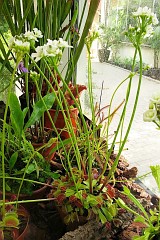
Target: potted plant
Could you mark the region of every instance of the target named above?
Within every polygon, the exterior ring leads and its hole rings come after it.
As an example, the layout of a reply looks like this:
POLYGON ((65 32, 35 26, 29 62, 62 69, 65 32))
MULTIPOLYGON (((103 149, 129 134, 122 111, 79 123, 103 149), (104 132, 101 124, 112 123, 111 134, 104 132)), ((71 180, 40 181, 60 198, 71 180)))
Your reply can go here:
MULTIPOLYGON (((29 228, 29 214, 25 208, 21 206, 19 206, 17 210, 14 205, 8 204, 5 209, 6 211, 4 216, 2 213, 2 207, 0 207, 0 239, 3 240, 7 239, 8 240, 13 240, 11 239, 18 240, 24 240, 28 232, 29 228)), ((8 201, 7 203, 9 203, 8 201)))
POLYGON ((108 26, 104 24, 101 24, 99 27, 99 40, 101 47, 102 48, 98 49, 98 53, 99 61, 102 62, 108 62, 109 56, 110 58, 111 47, 116 44, 120 41, 120 35, 118 27, 114 27, 108 26))
POLYGON ((112 220, 117 214, 117 209, 115 201, 114 203, 115 192, 114 188, 109 184, 108 185, 106 178, 108 177, 103 177, 99 182, 97 181, 99 174, 96 168, 92 168, 92 176, 93 192, 90 191, 89 180, 88 176, 81 171, 79 171, 76 167, 69 170, 73 171, 71 176, 69 172, 62 176, 60 178, 53 182, 53 188, 50 193, 48 197, 54 197, 55 203, 62 218, 65 224, 73 228, 75 223, 75 226, 83 224, 88 220, 94 218, 100 219, 103 224, 107 222, 112 220))
MULTIPOLYGON (((79 97, 82 91, 86 89, 86 86, 77 84, 75 85, 69 82, 68 87, 70 91, 70 92, 66 90, 64 94, 65 102, 62 100, 63 111, 57 108, 58 105, 56 101, 54 103, 52 107, 49 111, 49 113, 54 123, 56 128, 62 139, 66 139, 70 137, 70 135, 67 129, 66 120, 66 118, 70 118, 74 133, 76 134, 77 130, 78 113, 78 109, 75 106, 75 99, 79 104, 79 97), (69 110, 69 117, 67 111, 64 109, 68 108, 69 110), (65 113, 66 117, 64 115, 65 113), (74 96, 74 100, 73 98, 74 96)), ((46 128, 52 129, 52 122, 50 121, 49 116, 47 112, 45 112, 44 117, 44 124, 46 128)), ((53 86, 55 91, 57 95, 57 97, 60 97, 59 92, 62 88, 62 86, 60 86, 61 82, 60 81, 58 87, 54 86, 55 84, 53 86)))

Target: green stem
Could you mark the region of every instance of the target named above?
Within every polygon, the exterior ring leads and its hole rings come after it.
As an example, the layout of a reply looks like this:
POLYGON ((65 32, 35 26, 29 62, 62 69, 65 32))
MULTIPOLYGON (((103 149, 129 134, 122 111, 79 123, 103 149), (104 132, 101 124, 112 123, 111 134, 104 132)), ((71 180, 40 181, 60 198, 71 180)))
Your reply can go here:
MULTIPOLYGON (((114 137, 114 138, 111 145, 109 152, 107 152, 106 157, 106 163, 105 161, 104 167, 101 174, 98 179, 100 179, 104 174, 106 170, 110 156, 113 151, 116 140, 121 126, 124 120, 124 117, 126 112, 126 108, 128 103, 131 90, 132 81, 134 74, 133 75, 136 60, 137 52, 138 51, 136 47, 133 59, 132 69, 132 73, 130 73, 128 77, 121 82, 114 92, 111 99, 109 106, 109 115, 110 115, 113 98, 114 98, 115 94, 120 86, 121 86, 123 82, 127 80, 129 77, 130 81, 129 79, 128 87, 126 95, 126 99, 124 107, 118 124, 114 137)), ((119 154, 118 154, 115 160, 113 165, 110 170, 108 176, 108 178, 111 178, 113 176, 119 161, 119 156, 121 155, 119 154)), ((110 120, 108 117, 107 139, 108 139, 109 131, 110 120)), ((120 153, 122 152, 123 148, 124 145, 127 139, 125 138, 123 142, 124 143, 119 150, 120 153)))
MULTIPOLYGON (((25 76, 25 89, 26 101, 28 109, 28 114, 27 112, 28 116, 28 120, 30 117, 30 110, 29 97, 29 93, 28 84, 29 86, 28 81, 28 73, 26 73, 25 76)), ((26 54, 25 61, 25 67, 27 68, 28 67, 29 59, 27 55, 26 54)))
MULTIPOLYGON (((137 89, 136 96, 134 104, 133 109, 129 123, 124 139, 122 144, 120 148, 116 158, 113 164, 109 173, 108 178, 110 178, 113 174, 115 171, 118 164, 119 158, 123 150, 123 149, 128 137, 132 124, 135 114, 137 107, 140 91, 141 87, 142 77, 142 68, 143 70, 142 55, 141 50, 139 46, 137 46, 137 50, 139 54, 140 64, 140 69, 139 80, 137 89)), ((127 98, 127 102, 128 102, 129 94, 128 94, 127 98)), ((129 88, 129 92, 130 94, 130 90, 129 88)), ((130 87, 131 89, 131 86, 130 87)))
MULTIPOLYGON (((53 201, 56 199, 54 198, 50 198, 46 199, 42 199, 28 200, 14 201, 5 202, 4 206, 9 205, 17 204, 18 202, 18 204, 25 203, 33 203, 42 202, 53 201)), ((4 207, 3 206, 3 203, 0 202, 0 206, 4 207)))
POLYGON ((5 191, 6 193, 5 184, 5 136, 6 122, 8 110, 9 104, 10 95, 13 87, 13 84, 15 75, 18 65, 19 61, 17 61, 16 65, 13 71, 11 80, 8 90, 8 94, 6 102, 6 106, 4 116, 3 126, 2 133, 1 151, 2 153, 2 168, 3 184, 3 188, 2 193, 3 191, 2 207, 2 215, 6 214, 5 213, 5 191))
MULTIPOLYGON (((52 188, 52 185, 45 183, 40 182, 33 180, 23 178, 25 179, 22 178, 12 177, 5 176, 5 179, 11 179, 21 181, 23 180, 24 181, 33 183, 44 186, 48 186, 52 188)), ((0 178, 3 178, 3 176, 0 176, 0 178)))

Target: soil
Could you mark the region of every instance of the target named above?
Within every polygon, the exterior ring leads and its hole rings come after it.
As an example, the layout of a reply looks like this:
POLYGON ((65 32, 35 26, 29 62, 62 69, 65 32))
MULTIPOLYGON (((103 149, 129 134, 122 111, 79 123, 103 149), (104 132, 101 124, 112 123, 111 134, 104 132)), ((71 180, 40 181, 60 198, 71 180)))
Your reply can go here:
MULTIPOLYGON (((147 70, 143 71, 143 75, 157 80, 160 80, 160 68, 150 68, 147 70)), ((131 65, 125 65, 120 63, 116 63, 112 61, 108 62, 112 64, 120 67, 131 71, 131 65)), ((138 68, 135 68, 135 71, 138 71, 138 68)))
POLYGON ((143 75, 150 77, 154 79, 160 80, 160 68, 151 68, 143 72, 143 75))
MULTIPOLYGON (((142 232, 145 226, 140 223, 134 223, 133 221, 134 217, 133 214, 129 213, 122 209, 119 210, 118 215, 115 220, 111 223, 104 225, 94 219, 91 220, 82 226, 80 226, 73 231, 69 231, 62 221, 53 201, 48 203, 41 203, 33 205, 29 210, 31 215, 28 234, 24 240, 69 240, 73 239, 78 240, 130 240, 136 235, 141 235, 142 232)), ((127 186, 136 197, 140 199, 146 209, 150 208, 151 205, 157 204, 157 198, 155 195, 151 196, 148 192, 145 191, 143 187, 129 179, 131 178, 135 178, 137 174, 137 167, 130 168, 124 157, 121 156, 118 167, 116 173, 116 180, 127 180, 127 186)), ((121 194, 119 190, 122 190, 122 183, 117 183, 115 185, 117 197, 119 196, 134 210, 138 211, 132 203, 125 197, 121 194)), ((116 156, 117 155, 113 154, 112 156, 113 162, 116 156)))

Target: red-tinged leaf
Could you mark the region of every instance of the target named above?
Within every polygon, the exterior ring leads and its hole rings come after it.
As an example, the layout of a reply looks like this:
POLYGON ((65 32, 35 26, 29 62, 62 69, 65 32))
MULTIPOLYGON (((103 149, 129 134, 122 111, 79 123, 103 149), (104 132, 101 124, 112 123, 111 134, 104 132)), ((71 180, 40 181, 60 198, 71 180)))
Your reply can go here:
POLYGON ((110 222, 106 222, 106 224, 105 225, 108 230, 111 230, 111 223, 110 222))
POLYGON ((64 193, 62 193, 58 195, 56 199, 58 203, 58 204, 62 204, 63 202, 66 198, 66 197, 64 193))
POLYGON ((69 197, 69 202, 72 202, 70 203, 77 201, 77 197, 74 195, 69 197))
POLYGON ((61 186, 60 189, 62 192, 65 192, 67 188, 65 186, 61 186))
POLYGON ((88 195, 86 194, 88 193, 82 193, 82 197, 85 199, 86 199, 88 195))
POLYGON ((108 197, 106 193, 102 193, 103 199, 106 200, 108 199, 108 197))
POLYGON ((80 93, 84 90, 88 89, 87 88, 85 85, 81 85, 77 84, 78 85, 74 86, 73 85, 72 92, 75 98, 78 98, 80 93))
POLYGON ((82 202, 78 199, 74 202, 75 206, 77 206, 78 208, 82 208, 83 206, 82 202))
POLYGON ((101 197, 99 195, 98 197, 97 195, 96 200, 99 206, 100 204, 100 206, 103 205, 103 201, 101 197))
POLYGON ((61 176, 61 181, 63 182, 67 182, 68 178, 68 176, 61 176))
POLYGON ((3 219, 3 222, 6 227, 16 227, 14 228, 18 227, 19 223, 18 216, 15 212, 10 212, 12 213, 6 213, 3 219))
POLYGON ((107 184, 107 194, 108 194, 110 198, 114 198, 115 196, 115 189, 109 184, 107 184))

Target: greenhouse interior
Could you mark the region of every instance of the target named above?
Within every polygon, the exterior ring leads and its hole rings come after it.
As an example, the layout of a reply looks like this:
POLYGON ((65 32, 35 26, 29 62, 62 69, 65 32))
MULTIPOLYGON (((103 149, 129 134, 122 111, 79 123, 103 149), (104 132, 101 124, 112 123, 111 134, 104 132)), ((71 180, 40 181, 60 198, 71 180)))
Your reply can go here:
POLYGON ((0 155, 0 240, 136 240, 160 240, 160 234, 160 85, 160 0, 14 0, 0 0, 0 140, 1 144, 0 155))

